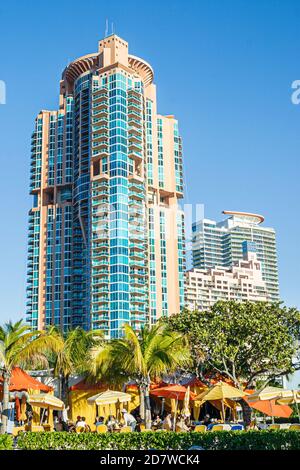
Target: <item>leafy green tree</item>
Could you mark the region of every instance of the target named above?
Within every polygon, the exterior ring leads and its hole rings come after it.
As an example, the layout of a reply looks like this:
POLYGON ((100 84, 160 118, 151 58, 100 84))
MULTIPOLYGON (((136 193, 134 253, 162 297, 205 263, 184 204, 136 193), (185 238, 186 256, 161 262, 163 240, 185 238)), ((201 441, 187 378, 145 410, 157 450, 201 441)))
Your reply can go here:
POLYGON ((13 367, 17 366, 26 367, 28 366, 33 367, 41 365, 48 366, 46 354, 50 352, 56 352, 60 350, 62 346, 61 339, 52 333, 54 332, 33 331, 26 325, 23 324, 21 320, 14 324, 10 322, 0 327, 0 369, 3 379, 3 392, 2 415, 2 422, 1 433, 5 433, 7 428, 7 417, 9 397, 9 390, 11 374, 13 367))
POLYGON ((58 350, 51 354, 49 361, 54 370, 54 375, 60 380, 60 397, 67 405, 68 401, 69 378, 71 374, 78 374, 85 373, 89 366, 90 357, 91 351, 103 341, 103 333, 98 330, 86 331, 79 327, 70 330, 65 334, 55 327, 51 327, 49 331, 52 335, 57 337, 60 345, 58 350))
MULTIPOLYGON (((203 312, 185 310, 183 313, 172 316, 167 321, 168 326, 187 335, 191 345, 193 361, 193 369, 200 378, 205 381, 205 374, 213 372, 218 373, 232 380, 236 386, 241 389, 256 386, 259 380, 261 385, 266 384, 276 377, 288 374, 300 368, 299 355, 300 314, 297 309, 284 307, 279 303, 219 301, 208 310, 203 312)), ((240 404, 246 409, 244 399, 240 404)))
POLYGON ((144 327, 140 333, 136 333, 127 323, 124 327, 124 335, 122 338, 113 340, 102 346, 96 352, 94 361, 91 362, 91 368, 90 373, 94 378, 111 381, 112 380, 126 382, 129 380, 135 380, 139 388, 140 398, 140 415, 145 419, 146 427, 151 428, 151 415, 149 394, 151 381, 157 379, 161 378, 164 374, 174 372, 175 370, 188 364, 190 359, 190 353, 186 338, 183 334, 171 330, 165 325, 161 324, 150 327, 144 327))

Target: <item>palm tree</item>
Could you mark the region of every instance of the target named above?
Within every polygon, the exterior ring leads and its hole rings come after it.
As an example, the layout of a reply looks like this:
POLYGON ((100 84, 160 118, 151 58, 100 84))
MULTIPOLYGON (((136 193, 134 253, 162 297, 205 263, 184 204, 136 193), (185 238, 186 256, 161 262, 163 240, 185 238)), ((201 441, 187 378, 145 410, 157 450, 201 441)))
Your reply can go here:
POLYGON ((139 334, 134 331, 132 327, 127 324, 124 327, 124 335, 122 338, 113 340, 100 348, 95 353, 94 359, 91 363, 90 373, 97 379, 106 379, 109 381, 118 379, 123 382, 134 379, 139 387, 140 399, 140 416, 144 417, 147 429, 151 427, 151 412, 149 394, 151 380, 159 379, 165 374, 175 372, 177 369, 186 365, 190 362, 190 353, 186 338, 182 334, 172 331, 164 324, 158 324, 151 327, 145 326, 139 334))
POLYGON ((87 370, 90 357, 90 351, 101 343, 103 339, 103 333, 98 330, 86 331, 79 327, 68 331, 65 335, 55 327, 50 329, 52 335, 57 335, 60 341, 61 348, 53 354, 49 361, 54 368, 54 375, 60 379, 60 398, 67 404, 68 400, 69 378, 71 374, 78 374, 83 373, 87 370))
POLYGON ((32 367, 48 364, 46 354, 50 351, 57 352, 61 347, 61 340, 50 332, 36 331, 32 331, 28 325, 24 325, 22 320, 14 324, 10 322, 0 327, 0 368, 2 372, 3 382, 3 393, 2 422, 1 433, 5 433, 7 428, 7 415, 9 399, 9 388, 12 369, 16 366, 21 366, 25 367, 29 365, 32 367))

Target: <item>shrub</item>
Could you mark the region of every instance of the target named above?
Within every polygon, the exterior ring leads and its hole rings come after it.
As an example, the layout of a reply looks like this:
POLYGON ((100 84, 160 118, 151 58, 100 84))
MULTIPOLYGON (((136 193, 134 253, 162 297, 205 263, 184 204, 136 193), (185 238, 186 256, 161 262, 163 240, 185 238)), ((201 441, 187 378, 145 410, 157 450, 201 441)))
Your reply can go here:
POLYGON ((149 449, 164 450, 185 450, 194 445, 201 446, 205 449, 210 450, 300 450, 300 432, 295 431, 275 430, 268 431, 227 431, 200 433, 148 432, 140 433, 116 434, 108 433, 104 434, 88 433, 82 433, 78 434, 74 433, 57 432, 45 433, 24 433, 18 437, 18 448, 26 450, 135 450, 145 450, 149 449))
POLYGON ((0 435, 0 450, 12 450, 13 448, 13 438, 12 436, 7 434, 2 434, 4 435, 0 435))

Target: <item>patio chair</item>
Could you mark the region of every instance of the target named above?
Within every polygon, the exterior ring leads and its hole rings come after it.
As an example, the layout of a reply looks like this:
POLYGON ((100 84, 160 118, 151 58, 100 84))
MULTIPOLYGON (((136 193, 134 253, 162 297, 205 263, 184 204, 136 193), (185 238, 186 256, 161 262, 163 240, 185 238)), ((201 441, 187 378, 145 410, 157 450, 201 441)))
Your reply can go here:
POLYGON ((25 427, 25 431, 36 432, 43 432, 44 430, 43 426, 41 425, 26 424, 25 427))
POLYGON ((123 426, 120 430, 121 434, 122 433, 132 432, 132 430, 130 426, 123 426))
POLYGON ((214 425, 211 429, 211 431, 215 432, 216 431, 224 431, 225 429, 223 424, 218 424, 214 425))
POLYGON ((240 431, 244 430, 244 426, 240 424, 235 424, 231 426, 231 431, 240 431))
POLYGON ((274 424, 271 424, 268 428, 268 430, 276 430, 280 429, 280 424, 272 423, 274 424))
POLYGON ((202 425, 204 424, 200 425, 196 425, 194 429, 194 432, 206 432, 207 430, 206 425, 202 425))
POLYGON ((76 433, 82 433, 86 431, 85 427, 76 427, 76 433))
POLYGON ((107 426, 104 424, 100 424, 102 425, 98 425, 96 428, 96 432, 99 433, 106 433, 108 430, 107 426))
POLYGON ((223 430, 230 431, 231 431, 231 425, 229 424, 223 424, 223 430))
POLYGON ((288 429, 290 431, 300 431, 300 424, 298 424, 294 423, 296 424, 291 424, 288 429))

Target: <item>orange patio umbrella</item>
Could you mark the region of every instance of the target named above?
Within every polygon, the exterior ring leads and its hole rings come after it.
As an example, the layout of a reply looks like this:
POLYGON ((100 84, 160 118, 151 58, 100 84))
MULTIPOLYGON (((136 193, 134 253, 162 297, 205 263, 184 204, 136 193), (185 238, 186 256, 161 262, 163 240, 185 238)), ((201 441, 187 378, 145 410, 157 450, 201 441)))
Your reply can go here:
MULTIPOLYGON (((34 390, 39 390, 44 392, 48 392, 53 391, 52 387, 46 385, 32 377, 19 367, 13 367, 10 380, 9 391, 13 392, 16 391, 27 391, 31 389, 34 390)), ((0 374, 0 391, 4 390, 3 389, 3 379, 0 374)))
POLYGON ((176 421, 177 409, 178 405, 178 401, 186 399, 187 395, 187 391, 189 394, 189 400, 193 400, 196 398, 196 394, 190 391, 189 392, 189 388, 176 384, 172 384, 174 385, 169 385, 162 387, 160 387, 150 391, 150 395, 151 394, 158 397, 174 399, 176 400, 175 405, 174 419, 174 423, 173 425, 175 431, 176 421))
MULTIPOLYGON (((187 391, 187 387, 182 386, 182 385, 175 384, 173 385, 168 385, 161 387, 155 389, 150 391, 150 394, 155 396, 179 400, 184 400, 187 391)), ((190 392, 190 400, 194 400, 196 396, 196 394, 192 392, 190 392)))
POLYGON ((261 401, 261 400, 253 402, 249 401, 245 396, 244 398, 250 406, 251 407, 271 417, 276 417, 289 418, 293 411, 288 405, 282 405, 276 404, 276 400, 265 400, 261 401))

